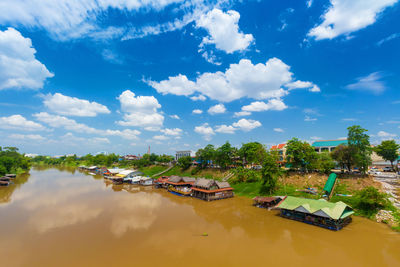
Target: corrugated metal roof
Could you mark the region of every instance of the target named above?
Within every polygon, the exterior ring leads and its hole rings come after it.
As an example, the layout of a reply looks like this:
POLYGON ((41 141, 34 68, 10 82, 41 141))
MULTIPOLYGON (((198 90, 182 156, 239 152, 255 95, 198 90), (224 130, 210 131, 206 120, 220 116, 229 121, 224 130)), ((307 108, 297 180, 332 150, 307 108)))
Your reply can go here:
POLYGON ((335 147, 341 144, 345 144, 346 145, 348 144, 348 140, 319 140, 321 141, 316 141, 311 145, 314 147, 335 147))
POLYGON ((301 207, 308 211, 309 213, 314 214, 318 212, 322 211, 331 218, 336 220, 347 217, 354 213, 351 207, 340 201, 336 203, 329 202, 324 200, 319 200, 300 198, 289 196, 279 204, 278 207, 279 208, 290 210, 295 210, 301 207))
POLYGON ((281 149, 287 144, 277 144, 279 145, 275 145, 270 148, 272 149, 270 150, 281 149))

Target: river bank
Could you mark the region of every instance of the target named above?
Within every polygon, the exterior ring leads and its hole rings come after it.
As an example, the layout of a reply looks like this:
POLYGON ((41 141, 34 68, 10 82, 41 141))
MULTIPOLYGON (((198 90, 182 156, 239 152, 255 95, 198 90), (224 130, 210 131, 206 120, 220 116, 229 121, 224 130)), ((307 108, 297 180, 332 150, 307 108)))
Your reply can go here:
POLYGON ((136 264, 142 266, 162 265, 167 266, 200 266, 209 265, 234 266, 259 265, 318 266, 329 257, 329 265, 347 264, 353 266, 400 266, 400 256, 398 252, 400 245, 400 236, 381 224, 359 217, 354 217, 353 222, 340 231, 336 232, 282 218, 276 212, 253 207, 251 198, 239 196, 219 201, 207 202, 193 198, 179 197, 164 190, 125 184, 121 185, 106 184, 103 179, 67 167, 57 168, 42 168, 32 169, 26 182, 14 190, 10 198, 0 206, 0 216, 2 220, 0 249, 8 257, 3 257, 2 264, 6 266, 121 266, 136 264))

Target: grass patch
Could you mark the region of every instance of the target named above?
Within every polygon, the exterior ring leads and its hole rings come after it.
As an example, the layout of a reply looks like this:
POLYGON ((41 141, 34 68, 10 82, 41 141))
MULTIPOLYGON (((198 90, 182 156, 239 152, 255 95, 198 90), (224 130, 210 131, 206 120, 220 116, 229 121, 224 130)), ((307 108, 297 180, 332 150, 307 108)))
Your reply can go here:
POLYGON ((151 166, 147 167, 139 168, 139 171, 143 172, 146 176, 152 176, 165 170, 169 167, 168 166, 154 165, 156 166, 151 166))

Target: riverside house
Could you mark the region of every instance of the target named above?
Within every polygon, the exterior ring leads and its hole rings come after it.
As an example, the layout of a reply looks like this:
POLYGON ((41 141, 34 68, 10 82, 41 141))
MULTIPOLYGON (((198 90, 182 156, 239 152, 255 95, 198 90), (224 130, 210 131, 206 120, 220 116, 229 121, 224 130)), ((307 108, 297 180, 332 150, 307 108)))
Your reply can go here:
POLYGON ((167 187, 168 191, 177 195, 186 196, 190 196, 192 191, 191 192, 191 188, 195 181, 195 178, 188 177, 172 176, 164 183, 168 186, 167 187))
POLYGON ((228 182, 221 182, 203 178, 198 178, 193 185, 192 190, 192 196, 203 200, 209 201, 216 200, 233 197, 234 196, 233 189, 228 182))

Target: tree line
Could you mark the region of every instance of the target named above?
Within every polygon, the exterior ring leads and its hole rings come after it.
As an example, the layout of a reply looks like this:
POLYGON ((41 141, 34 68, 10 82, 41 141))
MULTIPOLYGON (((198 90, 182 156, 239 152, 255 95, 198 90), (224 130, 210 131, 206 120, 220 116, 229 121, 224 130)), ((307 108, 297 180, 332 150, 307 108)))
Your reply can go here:
POLYGON ((3 147, 5 148, 0 147, 0 176, 11 173, 14 174, 27 171, 30 169, 31 165, 29 158, 27 158, 22 154, 20 154, 18 148, 14 147, 3 147))

